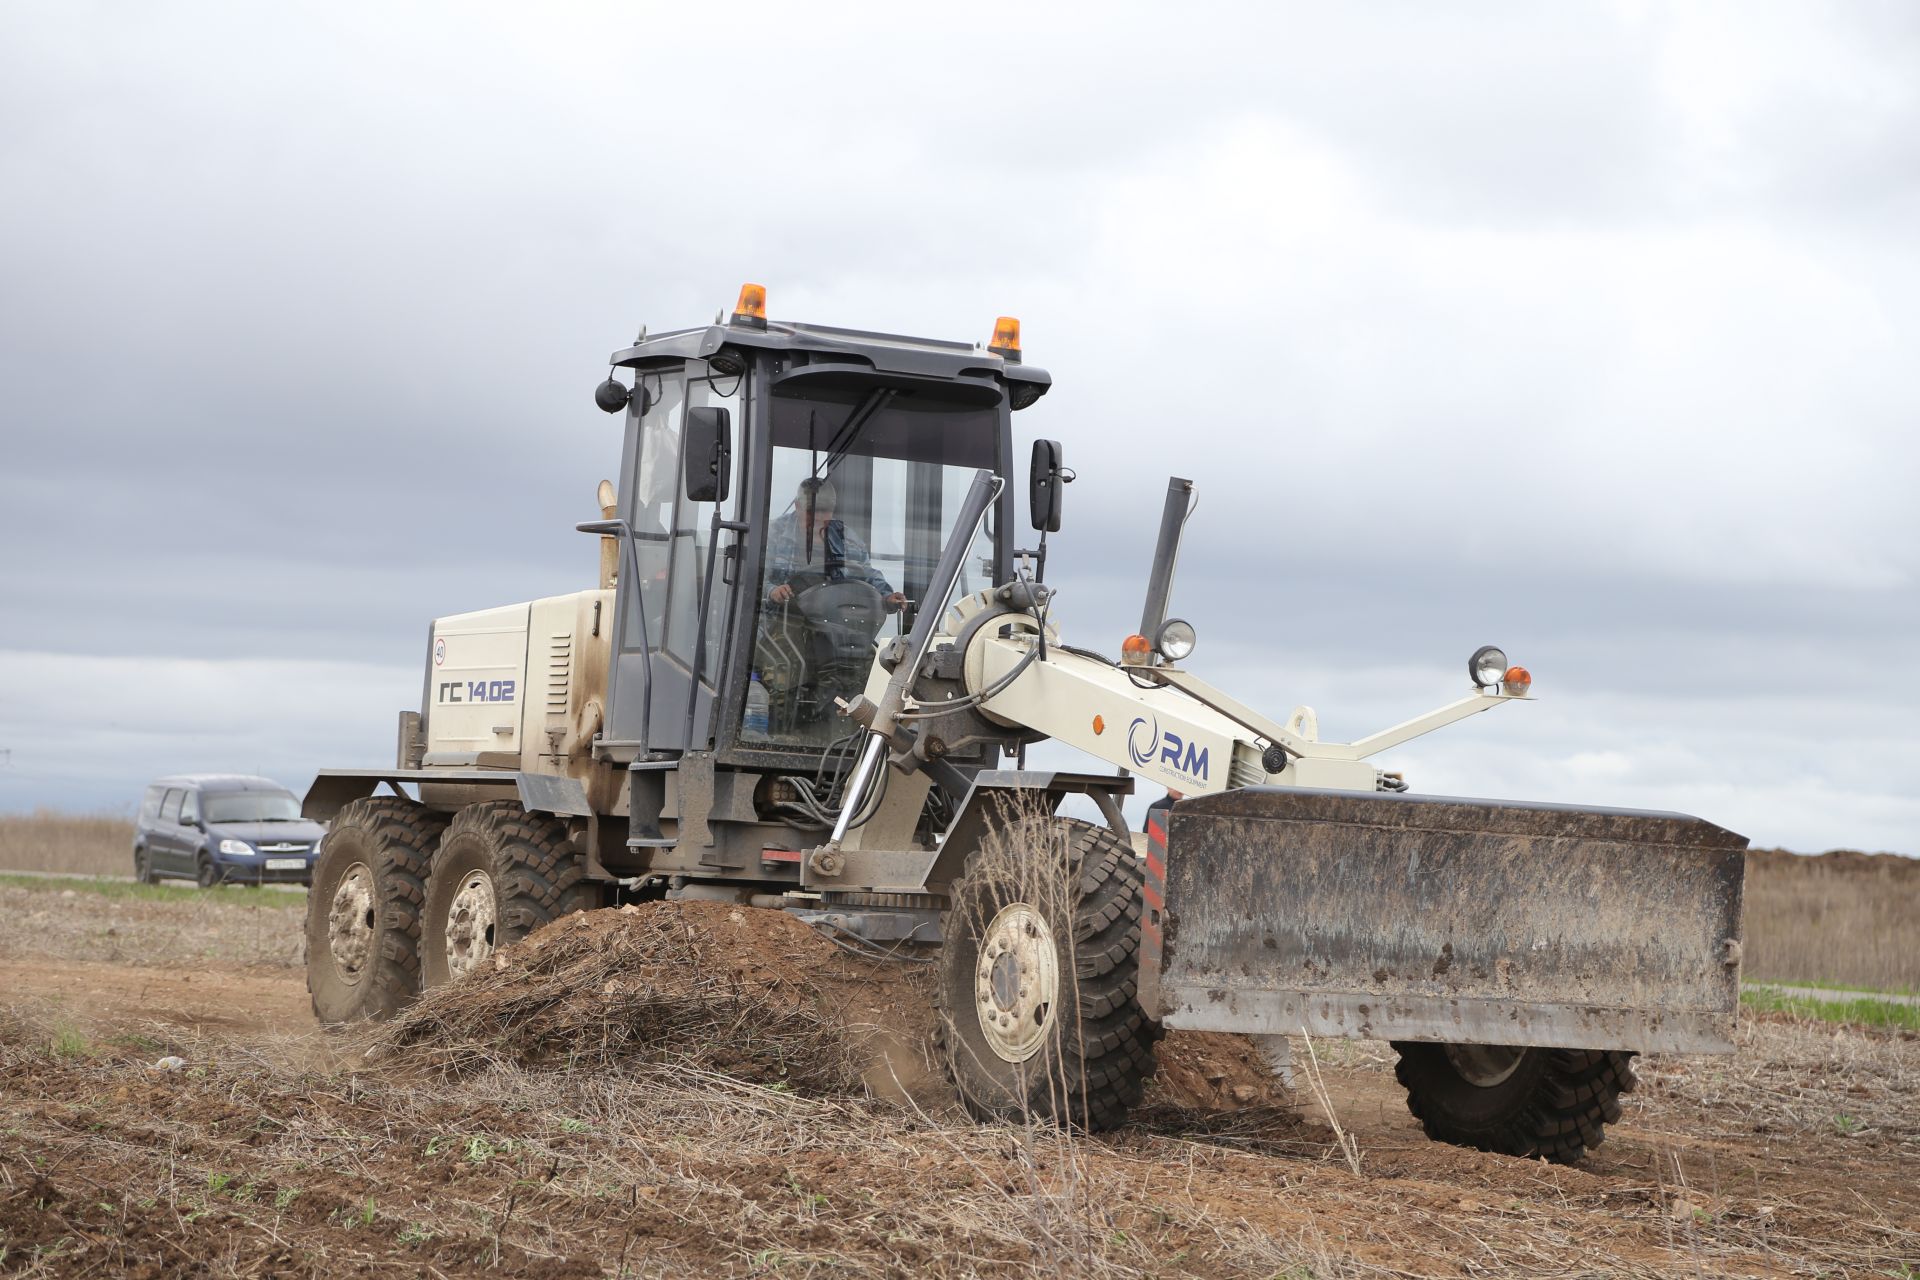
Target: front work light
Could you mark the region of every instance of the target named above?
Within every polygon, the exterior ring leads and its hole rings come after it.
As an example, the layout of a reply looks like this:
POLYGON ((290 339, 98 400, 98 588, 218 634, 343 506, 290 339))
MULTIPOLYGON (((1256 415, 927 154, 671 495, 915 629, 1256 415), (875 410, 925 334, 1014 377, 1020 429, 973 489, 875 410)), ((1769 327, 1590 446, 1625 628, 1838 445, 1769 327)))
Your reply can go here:
POLYGON ((1469 661, 1469 673, 1476 687, 1484 689, 1500 683, 1508 666, 1507 656, 1496 646, 1483 646, 1475 651, 1469 661))
POLYGON ((1184 619, 1167 619, 1160 627, 1155 639, 1154 647, 1163 658, 1170 662, 1177 663, 1190 656, 1195 647, 1197 637, 1194 627, 1184 619))
POLYGON ((595 392, 595 403, 603 411, 610 414, 620 412, 626 408, 631 397, 631 391, 623 384, 610 376, 597 386, 595 392))

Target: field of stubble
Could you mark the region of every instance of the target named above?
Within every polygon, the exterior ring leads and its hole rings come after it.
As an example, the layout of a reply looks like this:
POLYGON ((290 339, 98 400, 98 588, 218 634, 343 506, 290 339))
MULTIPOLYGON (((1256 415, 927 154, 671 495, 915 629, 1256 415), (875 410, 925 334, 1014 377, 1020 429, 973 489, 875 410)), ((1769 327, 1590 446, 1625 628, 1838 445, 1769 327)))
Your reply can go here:
MULTIPOLYGON (((303 895, 234 889, 95 892, 15 879, 1 883, 0 1097, 0 1273, 43 1276, 620 1275, 915 1276, 1918 1276, 1920 1269, 1920 1038, 1909 1032, 1749 1015, 1733 1059, 1644 1059, 1624 1119, 1579 1167, 1565 1168, 1436 1146, 1407 1117, 1385 1044, 1316 1041, 1321 1080, 1293 1108, 1230 1038, 1179 1037, 1165 1045, 1169 1077, 1133 1128, 1097 1138, 967 1124, 920 1068, 911 1034, 846 1071, 808 1069, 865 1041, 820 1018, 808 992, 867 988, 912 1002, 918 978, 723 923, 698 941, 731 977, 681 992, 679 1036, 711 1029, 800 1057, 768 1075, 766 1053, 734 1062, 668 1046, 623 1056, 607 1025, 546 1026, 547 1053, 519 1053, 513 1034, 469 1036, 459 1069, 313 1026, 300 972, 303 895), (753 991, 799 992, 801 1019, 769 1023, 753 991)), ((609 974, 646 974, 647 956, 619 952, 629 934, 658 959, 660 925, 610 913, 592 924, 609 974)), ((1758 863, 1749 888, 1749 946, 1768 910, 1768 871, 1758 863)), ((855 1031, 892 1020, 869 991, 863 1007, 831 1011, 855 1031)), ((587 1010, 634 998, 611 977, 587 1010)), ((1873 904, 1915 884, 1903 875, 1860 896, 1873 904)), ((1862 931, 1835 920, 1847 893, 1836 889, 1821 913, 1841 933, 1862 931)), ((1864 981, 1819 966, 1779 978, 1864 981)), ((1913 982, 1895 962, 1879 985, 1913 982)))

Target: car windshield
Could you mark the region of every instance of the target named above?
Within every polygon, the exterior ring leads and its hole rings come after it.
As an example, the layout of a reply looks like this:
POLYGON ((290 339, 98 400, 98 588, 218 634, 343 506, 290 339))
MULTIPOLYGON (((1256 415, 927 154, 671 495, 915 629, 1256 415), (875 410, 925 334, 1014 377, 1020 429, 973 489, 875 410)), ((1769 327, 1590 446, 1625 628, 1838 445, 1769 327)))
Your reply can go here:
POLYGON ((301 819, 300 804, 290 793, 265 791, 205 792, 202 798, 204 820, 210 824, 249 822, 293 822, 301 819))
MULTIPOLYGON (((835 704, 862 691, 872 667, 876 643, 910 629, 916 609, 946 603, 927 600, 930 580, 977 468, 994 468, 999 422, 997 409, 954 405, 887 389, 810 389, 775 394, 771 417, 772 468, 752 676, 742 729, 742 741, 753 745, 805 747, 816 751, 853 730, 835 704)), ((956 596, 992 586, 996 560, 994 518, 991 510, 964 562, 956 596)))

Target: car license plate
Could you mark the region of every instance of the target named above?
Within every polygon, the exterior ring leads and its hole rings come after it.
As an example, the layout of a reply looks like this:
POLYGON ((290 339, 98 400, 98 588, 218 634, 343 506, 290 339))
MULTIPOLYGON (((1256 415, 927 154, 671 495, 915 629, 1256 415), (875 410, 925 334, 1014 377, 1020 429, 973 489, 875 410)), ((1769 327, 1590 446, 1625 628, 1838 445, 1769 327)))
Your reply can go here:
POLYGON ((265 869, 273 871, 284 870, 297 870, 306 868, 306 860, 302 858, 267 858, 264 863, 265 869))

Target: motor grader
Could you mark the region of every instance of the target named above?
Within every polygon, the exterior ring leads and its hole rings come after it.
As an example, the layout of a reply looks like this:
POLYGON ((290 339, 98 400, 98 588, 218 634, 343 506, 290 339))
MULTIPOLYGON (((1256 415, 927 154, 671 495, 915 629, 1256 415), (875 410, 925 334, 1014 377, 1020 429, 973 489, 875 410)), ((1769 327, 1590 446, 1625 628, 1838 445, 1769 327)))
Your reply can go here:
POLYGON ((1617 1116, 1635 1052, 1730 1052, 1737 1004, 1744 838, 1687 816, 1420 795, 1374 759, 1417 735, 1530 696, 1531 676, 1491 646, 1472 654, 1464 697, 1356 742, 1324 741, 1309 707, 1275 718, 1208 683, 1187 666, 1196 636, 1167 609, 1193 485, 1170 479, 1140 626, 1112 656, 1064 640, 1045 558, 1071 474, 1055 441, 1035 444, 1026 483, 1034 546, 1016 547, 1011 418, 1047 395, 1050 375, 1022 359, 1017 322, 1003 318, 984 346, 768 320, 764 291, 753 285, 711 325, 641 336, 615 355, 595 402, 625 423, 618 485, 600 484, 596 588, 438 619, 429 633, 420 710, 403 712, 391 767, 321 772, 305 811, 331 823, 309 897, 309 990, 324 1023, 383 1017, 565 913, 629 900, 701 898, 794 913, 848 945, 887 955, 936 949, 939 1054, 966 1107, 982 1119, 1033 1116, 1095 1128, 1118 1125, 1141 1096, 1163 1028, 1392 1040, 1411 1109, 1435 1138, 1514 1154, 1576 1160, 1617 1116), (1182 794, 1138 850, 1119 804, 1141 780, 1182 794), (1078 748, 1118 773, 1027 768, 1026 749, 1047 738, 1078 748))

